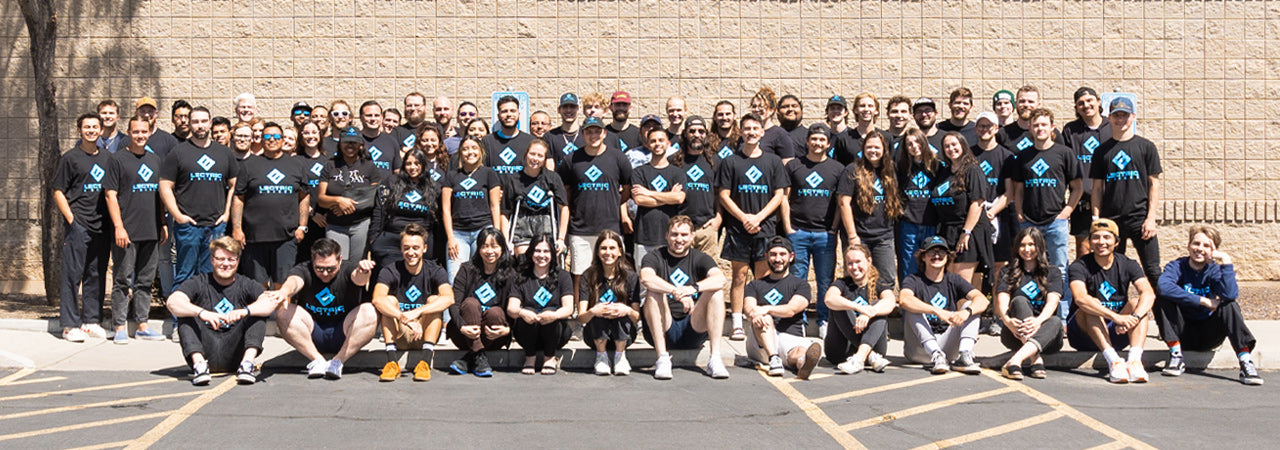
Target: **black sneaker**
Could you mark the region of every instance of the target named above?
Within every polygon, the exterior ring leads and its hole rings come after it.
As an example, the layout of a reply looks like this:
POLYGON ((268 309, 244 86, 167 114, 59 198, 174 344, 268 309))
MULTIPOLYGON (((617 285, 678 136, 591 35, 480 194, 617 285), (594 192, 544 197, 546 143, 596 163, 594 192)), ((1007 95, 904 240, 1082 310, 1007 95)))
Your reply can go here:
POLYGON ((467 357, 456 360, 450 363, 449 368, 453 373, 458 375, 462 375, 466 374, 470 372, 470 364, 467 357))
POLYGON ((197 386, 205 386, 209 384, 211 380, 211 375, 207 363, 197 363, 193 368, 193 372, 192 385, 197 386))
POLYGON ((1182 375, 1186 370, 1185 362, 1181 355, 1172 355, 1169 359, 1166 365, 1162 371, 1162 375, 1174 377, 1182 375))
POLYGON ((484 354, 480 354, 476 356, 475 361, 474 374, 478 377, 492 377, 493 372, 489 362, 484 354))
POLYGON ((245 361, 240 365, 236 375, 237 383, 241 385, 251 385, 257 382, 258 369, 256 367, 251 361, 245 361))
POLYGON ((1242 384, 1256 386, 1263 385, 1264 381, 1259 375, 1255 366, 1252 362, 1240 362, 1240 372, 1239 377, 1242 384))

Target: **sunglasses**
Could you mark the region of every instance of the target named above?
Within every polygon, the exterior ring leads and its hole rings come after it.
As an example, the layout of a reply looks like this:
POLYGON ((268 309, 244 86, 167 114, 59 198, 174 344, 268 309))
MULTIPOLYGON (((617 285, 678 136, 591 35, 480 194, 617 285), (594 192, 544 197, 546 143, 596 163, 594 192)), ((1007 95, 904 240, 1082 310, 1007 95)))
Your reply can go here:
POLYGON ((294 115, 310 116, 312 112, 305 110, 296 110, 291 113, 294 115))
POLYGON ((282 134, 264 134, 263 137, 264 140, 279 140, 283 138, 282 134))
POLYGON ((457 114, 461 117, 474 117, 478 114, 474 112, 461 112, 457 114))
POLYGON ((333 273, 339 270, 339 266, 313 266, 314 271, 319 274, 324 273, 333 273))
POLYGON ((334 117, 349 117, 351 113, 348 111, 333 111, 329 114, 334 117))

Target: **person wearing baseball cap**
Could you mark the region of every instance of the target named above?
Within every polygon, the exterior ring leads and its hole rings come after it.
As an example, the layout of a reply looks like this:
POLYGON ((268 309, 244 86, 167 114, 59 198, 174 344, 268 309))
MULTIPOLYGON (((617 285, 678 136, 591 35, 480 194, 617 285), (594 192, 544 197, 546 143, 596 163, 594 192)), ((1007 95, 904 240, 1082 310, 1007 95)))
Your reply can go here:
POLYGON ((848 106, 848 102, 843 96, 836 94, 829 98, 825 110, 825 122, 832 131, 833 135, 843 134, 847 128, 848 106))
POLYGON ((931 98, 925 97, 921 97, 913 102, 911 111, 917 128, 924 134, 928 141, 930 149, 936 156, 941 150, 943 133, 939 133, 939 129, 937 125, 937 117, 936 104, 931 98))
POLYGON ((1144 383, 1149 380, 1141 359, 1146 338, 1148 318, 1155 301, 1155 291, 1137 263, 1116 250, 1120 229, 1114 220, 1103 218, 1092 221, 1090 228, 1090 244, 1093 252, 1076 260, 1068 269, 1069 286, 1073 294, 1069 318, 1066 325, 1068 342, 1077 351, 1100 351, 1106 359, 1109 369, 1107 379, 1113 383, 1144 383), (1132 300, 1128 294, 1131 284, 1140 294, 1132 300), (1129 347, 1127 362, 1116 352, 1129 347))
POLYGON ((576 283, 592 261, 596 239, 600 232, 607 229, 621 234, 633 232, 632 221, 626 203, 631 195, 632 167, 621 151, 607 151, 606 134, 603 123, 598 117, 588 116, 582 125, 581 137, 585 145, 580 149, 564 156, 564 164, 557 169, 563 174, 565 188, 569 195, 570 203, 570 214, 566 241, 570 252, 569 265, 576 283))
POLYGON ((290 119, 294 126, 295 127, 300 127, 303 122, 310 118, 312 110, 312 108, 306 101, 300 101, 295 103, 291 109, 290 119))
POLYGON ((998 125, 1002 127, 1015 120, 1014 115, 1014 103, 1013 105, 1014 96, 1012 92, 1003 89, 996 92, 992 98, 992 109, 999 119, 998 125))
POLYGON ((619 138, 620 149, 626 150, 642 146, 643 143, 638 128, 628 123, 632 100, 628 92, 620 90, 612 93, 610 107, 612 120, 605 128, 619 138))
POLYGON ((170 133, 156 126, 158 107, 155 99, 145 96, 138 99, 135 103, 136 105, 135 114, 144 119, 150 124, 151 134, 147 142, 146 147, 163 161, 167 158, 171 150, 178 146, 181 142, 170 133))
POLYGON ((750 282, 746 287, 745 300, 745 310, 750 327, 745 349, 752 360, 768 366, 768 376, 783 377, 786 368, 795 368, 798 379, 808 379, 822 356, 820 343, 804 337, 804 310, 810 302, 811 292, 806 280, 790 274, 790 269, 794 259, 792 243, 785 237, 773 236, 766 245, 766 261, 769 269, 766 275, 750 282))
POLYGON ((577 116, 580 108, 578 95, 570 92, 560 95, 557 110, 561 120, 561 124, 547 132, 544 138, 551 145, 551 150, 547 157, 558 164, 563 161, 563 157, 577 150, 577 145, 573 143, 579 138, 579 130, 577 122, 577 116))
POLYGON ((1013 237, 1017 232, 1016 216, 1010 204, 1012 193, 1006 191, 1006 182, 1011 178, 1006 169, 1014 165, 1014 155, 1005 147, 999 144, 996 139, 999 128, 999 117, 991 111, 985 111, 978 114, 973 124, 973 129, 978 138, 971 147, 977 163, 985 172, 986 196, 983 206, 989 216, 994 229, 993 244, 993 265, 990 273, 999 274, 1004 266, 1013 256, 1013 237))
MULTIPOLYGON (((1095 153, 1103 143, 1111 139, 1111 125, 1101 113, 1101 101, 1096 91, 1088 87, 1080 87, 1074 94, 1075 119, 1063 126, 1063 144, 1072 149, 1082 169, 1083 193, 1080 205, 1090 205, 1093 191, 1093 181, 1090 174, 1095 153)), ((1070 219, 1070 233, 1075 239, 1075 257, 1077 258, 1089 252, 1088 243, 1088 230, 1092 220, 1091 210, 1087 208, 1076 208, 1070 219)))
POLYGON ((980 367, 974 357, 973 351, 979 335, 979 315, 989 306, 989 300, 960 275, 946 271, 954 256, 945 238, 933 235, 925 239, 915 256, 920 269, 903 280, 899 296, 899 305, 904 311, 904 356, 915 362, 927 362, 926 367, 934 374, 943 374, 953 369, 968 374, 980 374, 980 367), (956 355, 949 365, 947 352, 956 355))
MULTIPOLYGON (((845 167, 827 155, 831 148, 832 131, 824 122, 818 122, 808 126, 807 150, 804 155, 793 159, 785 165, 792 187, 788 200, 782 203, 782 222, 785 233, 794 241, 796 249, 794 272, 796 277, 806 280, 811 268, 815 275, 817 292, 826 292, 833 278, 838 237, 831 232, 837 219, 836 191, 845 167)), ((819 337, 824 337, 829 312, 821 295, 816 300, 819 337)))

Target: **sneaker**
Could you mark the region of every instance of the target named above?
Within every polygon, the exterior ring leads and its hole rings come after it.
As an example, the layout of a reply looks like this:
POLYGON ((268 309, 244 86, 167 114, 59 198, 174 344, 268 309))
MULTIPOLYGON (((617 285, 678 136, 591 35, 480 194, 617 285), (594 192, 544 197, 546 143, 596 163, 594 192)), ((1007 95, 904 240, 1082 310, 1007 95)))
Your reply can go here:
POLYGON ((658 380, 668 380, 672 379, 672 362, 669 354, 667 355, 660 355, 655 362, 654 378, 658 380))
POLYGON ((173 329, 168 337, 171 342, 175 343, 180 343, 180 338, 176 323, 173 329))
POLYGON ((741 341, 745 340, 746 335, 744 329, 741 327, 734 327, 731 333, 730 339, 733 341, 741 341))
POLYGON ((1129 382, 1129 372, 1126 363, 1118 361, 1111 365, 1107 379, 1112 383, 1119 384, 1124 384, 1129 382))
POLYGON ((243 361, 237 371, 236 375, 237 383, 241 385, 251 385, 257 382, 258 371, 255 364, 251 361, 243 361))
POLYGON ((991 336, 1000 336, 1002 332, 1003 328, 1001 322, 998 320, 993 320, 987 330, 987 334, 991 336))
POLYGON ((431 368, 429 362, 422 360, 414 367, 413 374, 413 380, 415 381, 422 382, 429 381, 431 377, 431 368))
POLYGON ((96 324, 87 324, 82 326, 81 330, 85 332, 88 337, 98 339, 105 339, 107 335, 106 330, 100 325, 95 323, 96 324))
POLYGON ((342 377, 343 365, 342 361, 335 359, 329 361, 328 367, 324 373, 324 378, 330 380, 338 380, 342 377))
POLYGON ((117 330, 114 334, 113 339, 114 343, 118 345, 127 345, 129 342, 129 338, 126 330, 117 330))
POLYGON ((62 335, 63 339, 69 342, 80 343, 84 342, 87 338, 87 334, 83 330, 79 328, 67 328, 63 330, 62 335))
POLYGON ((454 361, 450 363, 449 368, 452 372, 458 375, 462 375, 466 374, 470 372, 470 365, 467 360, 468 359, 462 358, 454 361))
POLYGON ((726 368, 722 359, 717 355, 712 355, 707 364, 707 373, 714 379, 727 379, 730 375, 726 368))
POLYGON ((193 386, 204 386, 209 384, 211 380, 211 377, 207 362, 196 363, 193 368, 192 383, 193 386))
POLYGON ((971 351, 962 351, 952 365, 957 368, 954 369, 962 373, 973 375, 979 374, 981 371, 979 364, 977 364, 971 351))
POLYGON ((864 369, 864 365, 860 362, 857 362, 852 359, 849 359, 835 366, 835 372, 838 374, 852 375, 860 372, 864 369))
POLYGON ((165 338, 163 334, 157 331, 150 328, 142 329, 135 331, 134 338, 142 340, 155 341, 163 341, 165 338))
POLYGON ((327 361, 321 359, 319 360, 315 360, 309 363, 306 368, 308 373, 308 378, 311 379, 321 378, 325 376, 325 370, 328 364, 327 361))
POLYGON ((828 330, 828 322, 821 322, 818 327, 818 335, 820 339, 825 340, 828 330))
POLYGON ((395 381, 401 374, 401 369, 396 361, 388 361, 384 366, 380 374, 379 379, 382 382, 388 382, 395 381))
POLYGON ((949 365, 948 365, 944 354, 940 351, 934 353, 931 359, 931 363, 930 372, 934 374, 944 374, 951 370, 949 365))
POLYGON ((1264 381, 1260 376, 1255 366, 1252 362, 1241 362, 1240 367, 1240 372, 1239 377, 1242 384, 1256 386, 1263 385, 1264 381))
POLYGON ((1186 367, 1183 357, 1180 354, 1175 356, 1171 356, 1161 373, 1165 376, 1176 377, 1185 373, 1186 367))
POLYGON ((1144 383, 1148 382, 1148 374, 1143 366, 1141 361, 1132 361, 1128 363, 1129 378, 1131 383, 1144 383))
POLYGON ((594 365, 594 372, 596 375, 605 376, 612 375, 612 370, 609 359, 606 353, 598 353, 594 365))
POLYGON ((1021 366, 1008 364, 1002 367, 1001 372, 1002 376, 1008 379, 1015 380, 1023 380, 1024 377, 1021 366))
POLYGON ((486 355, 480 354, 475 357, 474 373, 477 377, 481 377, 485 378, 493 376, 493 371, 486 355))
POLYGON ((881 355, 875 352, 871 352, 868 357, 868 361, 870 364, 872 372, 883 373, 885 369, 890 363, 888 359, 881 355))
MULTIPOLYGON (((782 359, 777 355, 773 355, 769 357, 768 370, 768 375, 772 377, 782 377, 785 371, 782 359)), ((710 368, 710 363, 708 365, 710 368)))
POLYGON ((621 376, 625 376, 630 375, 631 367, 624 352, 617 354, 613 369, 614 375, 621 376))
POLYGON ((812 342, 806 352, 803 360, 797 369, 797 378, 804 380, 808 379, 821 358, 821 345, 817 342, 812 342))

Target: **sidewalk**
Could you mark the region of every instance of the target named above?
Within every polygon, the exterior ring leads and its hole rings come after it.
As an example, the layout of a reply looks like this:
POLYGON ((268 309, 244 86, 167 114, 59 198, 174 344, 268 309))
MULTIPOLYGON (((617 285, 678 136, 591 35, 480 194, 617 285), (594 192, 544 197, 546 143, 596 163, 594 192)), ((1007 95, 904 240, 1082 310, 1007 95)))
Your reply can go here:
MULTIPOLYGON (((186 367, 178 344, 173 342, 131 340, 128 345, 115 345, 109 340, 90 339, 83 343, 73 343, 63 340, 56 320, 0 319, 0 367, 79 371, 153 371, 186 367)), ((1249 327, 1260 343, 1253 353, 1258 368, 1265 370, 1280 369, 1280 363, 1272 364, 1265 355, 1272 351, 1280 352, 1280 321, 1249 321, 1249 327)), ((272 323, 259 362, 274 368, 302 368, 308 363, 276 334, 272 323)), ((1104 369, 1104 362, 1098 353, 1064 351, 1044 358, 1048 367, 1060 370, 1104 369)), ((1239 365, 1228 343, 1214 352, 1187 352, 1186 359, 1189 368, 1236 369, 1239 365)), ((974 352, 983 366, 997 368, 1012 354, 1005 350, 997 337, 982 336, 974 352)), ((563 368, 589 369, 594 361, 595 352, 580 341, 571 341, 562 353, 563 368)), ((350 368, 378 370, 386 361, 381 342, 375 339, 345 365, 350 368)), ((657 357, 650 345, 640 340, 628 350, 628 358, 636 368, 650 367, 657 357)), ((1154 335, 1154 330, 1145 347, 1144 362, 1148 368, 1162 366, 1167 357, 1167 349, 1154 335)), ((722 356, 726 364, 749 366, 743 343, 723 339, 722 356)), ((678 366, 704 366, 709 355, 705 345, 702 350, 673 351, 673 363, 678 366)), ((491 363, 498 368, 516 368, 524 358, 520 349, 490 353, 491 363)), ((434 366, 440 368, 463 353, 446 341, 437 347, 434 366)), ((903 358, 903 341, 892 338, 889 343, 889 358, 896 365, 913 365, 903 358)), ((164 323, 152 320, 150 326, 163 329, 164 323)), ((822 366, 829 367, 824 359, 822 366)))

